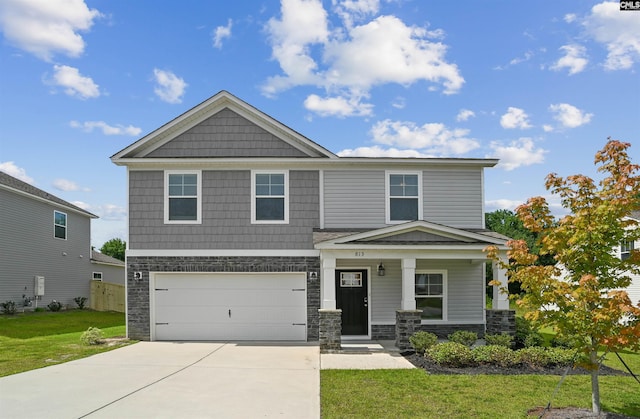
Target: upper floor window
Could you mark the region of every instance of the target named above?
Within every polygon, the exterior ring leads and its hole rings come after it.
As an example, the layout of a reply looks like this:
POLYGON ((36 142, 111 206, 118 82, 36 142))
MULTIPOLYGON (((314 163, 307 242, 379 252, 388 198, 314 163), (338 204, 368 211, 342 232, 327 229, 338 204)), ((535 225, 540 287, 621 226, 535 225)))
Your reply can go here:
POLYGON ((67 240, 67 214, 58 211, 54 211, 54 237, 60 239, 67 240))
POLYGON ((621 244, 621 260, 625 260, 629 258, 631 254, 631 252, 635 249, 633 241, 627 241, 622 243, 621 244))
POLYGON ((197 171, 167 171, 165 174, 165 223, 201 223, 201 172, 197 171))
POLYGON ((252 223, 288 223, 289 218, 288 211, 288 172, 284 171, 272 172, 266 172, 252 171, 252 203, 251 207, 252 215, 252 223))
POLYGON ((416 309, 422 310, 421 316, 423 320, 446 320, 447 306, 447 280, 446 271, 417 271, 415 275, 415 287, 416 309))
POLYGON ((422 184, 420 174, 415 173, 387 173, 387 194, 386 217, 387 223, 397 223, 422 219, 422 184))

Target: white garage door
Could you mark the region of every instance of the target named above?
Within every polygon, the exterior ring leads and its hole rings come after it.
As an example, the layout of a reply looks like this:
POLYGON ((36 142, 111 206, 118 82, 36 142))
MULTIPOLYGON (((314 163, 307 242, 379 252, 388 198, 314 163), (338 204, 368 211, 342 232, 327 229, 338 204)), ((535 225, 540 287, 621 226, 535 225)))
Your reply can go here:
POLYGON ((152 310, 153 314, 154 340, 306 340, 306 274, 302 273, 218 274, 192 274, 154 274, 152 310))

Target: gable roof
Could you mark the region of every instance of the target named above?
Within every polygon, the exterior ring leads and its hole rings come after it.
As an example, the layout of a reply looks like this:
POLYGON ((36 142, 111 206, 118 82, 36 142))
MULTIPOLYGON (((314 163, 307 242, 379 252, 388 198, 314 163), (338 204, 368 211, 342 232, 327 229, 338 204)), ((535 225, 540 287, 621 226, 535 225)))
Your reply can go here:
POLYGON ((299 150, 305 155, 309 157, 335 159, 336 155, 323 147, 226 91, 221 91, 210 98, 191 109, 122 150, 112 156, 111 160, 117 164, 124 164, 123 161, 129 158, 143 158, 149 155, 181 134, 192 128, 225 109, 230 110, 295 148, 299 150))
POLYGON ((99 217, 79 207, 38 188, 31 185, 5 173, 0 170, 0 188, 1 188, 38 200, 43 201, 62 207, 90 218, 99 218, 99 217))
POLYGON ((125 268, 125 262, 120 260, 104 254, 94 249, 91 249, 91 262, 93 263, 111 265, 122 267, 125 268))
POLYGON ((465 246, 485 246, 490 245, 505 246, 509 238, 489 230, 479 229, 460 229, 420 220, 372 230, 362 231, 314 231, 315 249, 366 247, 386 247, 409 246, 417 247, 450 246, 456 247, 465 246))

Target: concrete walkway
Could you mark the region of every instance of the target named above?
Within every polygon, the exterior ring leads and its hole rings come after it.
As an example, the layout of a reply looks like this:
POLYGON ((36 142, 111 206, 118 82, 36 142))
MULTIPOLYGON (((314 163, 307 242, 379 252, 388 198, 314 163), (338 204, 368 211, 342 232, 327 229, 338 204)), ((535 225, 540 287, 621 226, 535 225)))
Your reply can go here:
POLYGON ((320 367, 323 369, 411 369, 416 367, 404 358, 396 347, 394 341, 380 341, 362 342, 354 341, 352 342, 343 342, 341 351, 337 353, 321 354, 320 367))
POLYGON ((181 343, 159 342, 141 342, 136 344, 79 360, 0 378, 0 418, 7 418, 194 418, 241 418, 264 417, 295 418, 319 418, 319 348, 313 344, 218 343, 198 342, 181 343))

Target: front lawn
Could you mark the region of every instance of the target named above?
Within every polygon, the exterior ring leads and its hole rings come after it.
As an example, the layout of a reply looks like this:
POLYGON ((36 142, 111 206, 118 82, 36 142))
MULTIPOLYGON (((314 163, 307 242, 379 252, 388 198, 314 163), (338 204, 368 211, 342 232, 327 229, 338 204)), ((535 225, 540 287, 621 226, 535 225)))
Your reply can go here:
MULTIPOLYGON (((525 418, 529 409, 546 406, 561 377, 546 375, 430 375, 421 369, 409 370, 321 370, 321 418, 441 418, 525 418)), ((640 385, 630 377, 608 376, 600 378, 602 408, 605 411, 640 417, 640 385)), ((591 409, 591 388, 589 375, 572 375, 567 377, 552 402, 552 407, 563 407, 570 406, 591 409)), ((635 363, 640 364, 640 355, 635 354, 635 363)), ((632 357, 625 355, 625 363, 632 357)))
POLYGON ((0 377, 86 357, 98 353, 114 349, 122 345, 95 345, 87 346, 80 343, 80 335, 90 327, 96 327, 101 329, 107 338, 125 335, 125 318, 124 313, 109 312, 101 312, 86 310, 68 310, 70 311, 26 313, 11 315, 0 315, 0 377))

